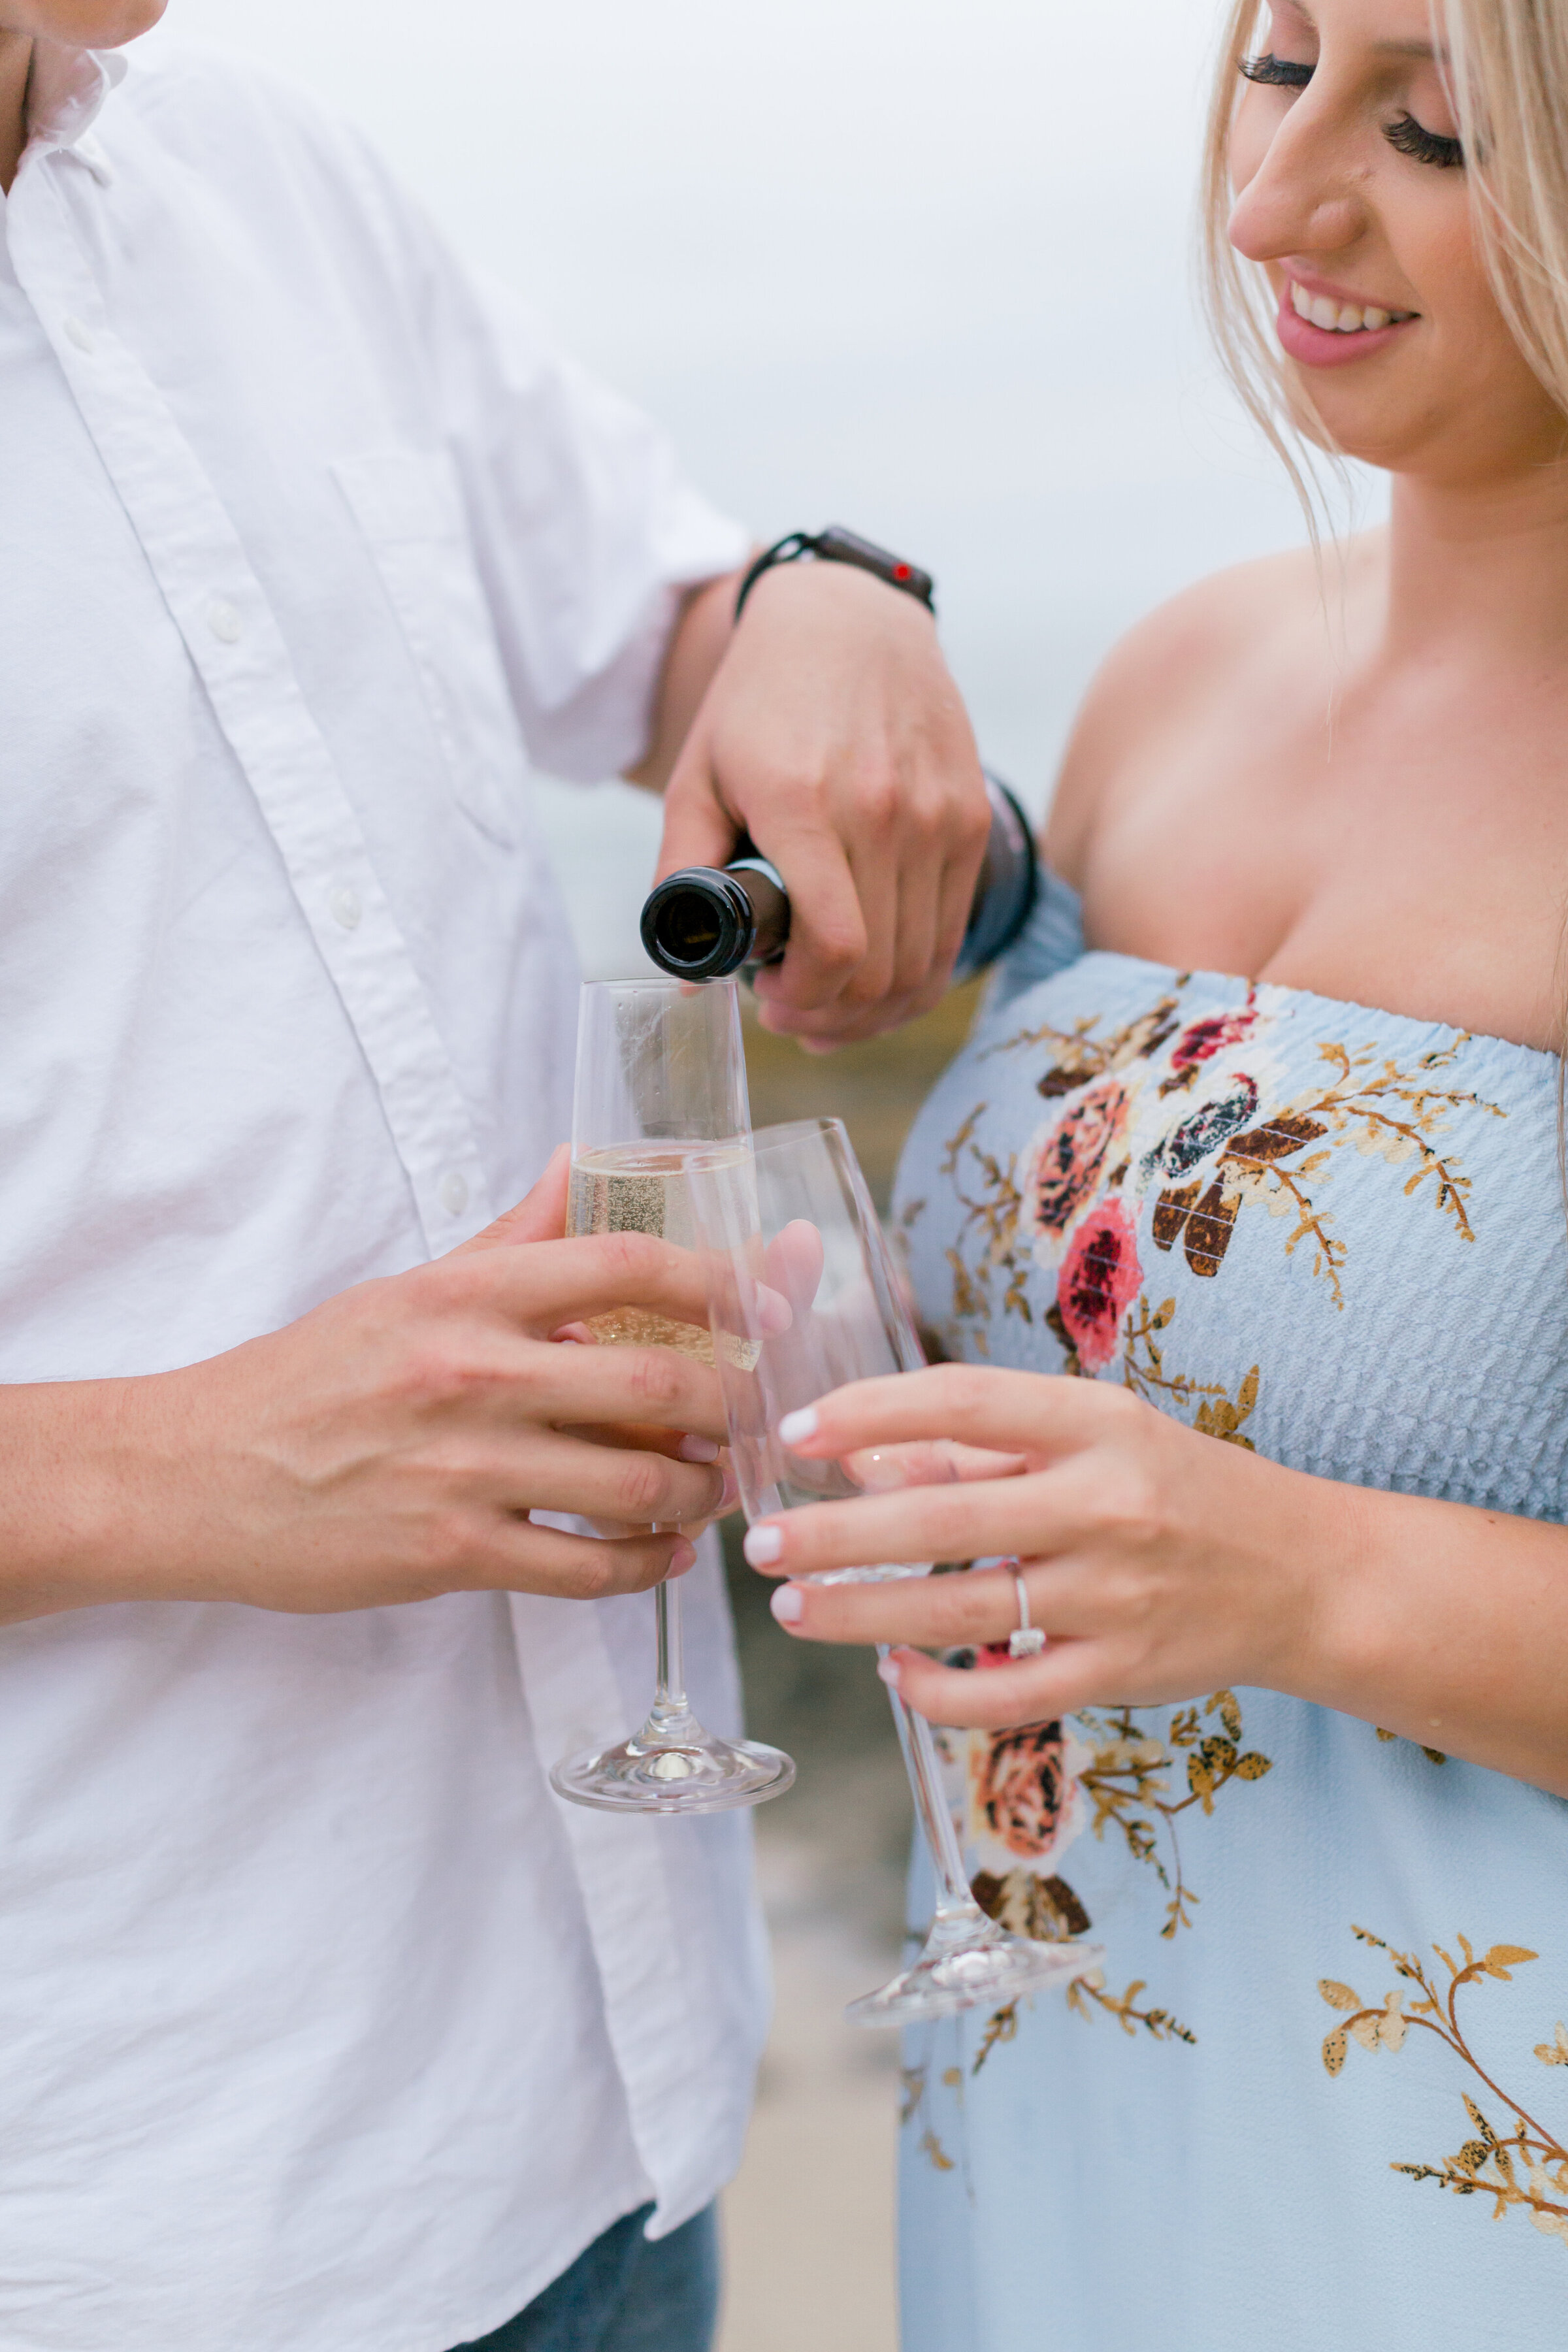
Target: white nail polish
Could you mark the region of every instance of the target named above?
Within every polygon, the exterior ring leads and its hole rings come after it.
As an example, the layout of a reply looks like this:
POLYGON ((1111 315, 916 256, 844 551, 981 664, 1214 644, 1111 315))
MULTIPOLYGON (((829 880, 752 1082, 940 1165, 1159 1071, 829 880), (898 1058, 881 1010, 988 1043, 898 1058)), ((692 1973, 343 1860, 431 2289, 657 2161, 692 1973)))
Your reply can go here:
POLYGON ((689 1464, 709 1465, 717 1460, 721 1448, 714 1442, 699 1434, 688 1434, 682 1438, 678 1451, 681 1460, 689 1464))
POLYGON ((796 1446, 815 1434, 817 1427, 817 1412, 814 1405, 792 1412, 783 1417, 778 1426, 778 1434, 781 1441, 786 1447, 796 1446))
POLYGON ((890 1656, 879 1660, 876 1670, 877 1675, 890 1689, 897 1691, 900 1685, 901 1669, 898 1663, 890 1656))
POLYGON ((748 1563, 754 1567, 763 1567, 776 1562, 781 1557, 784 1546, 782 1531, 774 1526, 760 1525, 750 1529, 744 1538, 743 1552, 748 1563))
POLYGON ((804 1612, 804 1596, 795 1586, 785 1584, 773 1592, 770 1605, 775 1620, 784 1624, 794 1624, 799 1622, 804 1612))

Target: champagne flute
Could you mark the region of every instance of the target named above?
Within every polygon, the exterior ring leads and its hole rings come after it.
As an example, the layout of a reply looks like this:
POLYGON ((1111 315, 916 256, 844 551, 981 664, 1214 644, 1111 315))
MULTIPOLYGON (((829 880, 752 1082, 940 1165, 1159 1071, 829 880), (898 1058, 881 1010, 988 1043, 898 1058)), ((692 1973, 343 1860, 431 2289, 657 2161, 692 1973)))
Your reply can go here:
MULTIPOLYGON (((920 1369, 924 1360, 889 1247, 842 1122, 825 1118, 760 1130, 750 1154, 689 1163, 689 1192, 709 1288, 710 1316, 734 1460, 747 1522, 816 1502, 851 1498, 880 1485, 903 1483, 897 1448, 842 1462, 807 1460, 791 1454, 778 1433, 783 1418, 846 1382, 920 1369)), ((970 1888, 929 1722, 890 1693, 903 1755, 936 1876, 935 1917, 921 1952, 887 1984, 851 2004, 846 2014, 859 2024, 898 2026, 984 2003, 1003 2003, 1082 1972, 1102 1956, 1098 1948, 1037 1942, 1008 1933, 982 1911, 970 1888)), ((826 1573, 822 1582, 879 1580, 930 1573, 931 1562, 896 1562, 826 1573)))
MULTIPOLYGON (((689 1248, 693 1234, 682 1161, 696 1148, 721 1164, 744 1164, 749 1157, 750 1118, 736 984, 666 982, 593 982, 581 990, 568 1217, 570 1235, 640 1231, 689 1248)), ((784 1792, 795 1780, 795 1765, 781 1750, 753 1741, 728 1742, 707 1731, 691 1709, 685 1690, 679 1580, 656 1587, 657 1692, 642 1727, 615 1747, 565 1758, 549 1774, 556 1791, 574 1801, 610 1811, 695 1813, 755 1804, 784 1792)), ((708 1329, 630 1306, 590 1318, 589 1328, 599 1344, 670 1348, 711 1365, 714 1347, 708 1329)))

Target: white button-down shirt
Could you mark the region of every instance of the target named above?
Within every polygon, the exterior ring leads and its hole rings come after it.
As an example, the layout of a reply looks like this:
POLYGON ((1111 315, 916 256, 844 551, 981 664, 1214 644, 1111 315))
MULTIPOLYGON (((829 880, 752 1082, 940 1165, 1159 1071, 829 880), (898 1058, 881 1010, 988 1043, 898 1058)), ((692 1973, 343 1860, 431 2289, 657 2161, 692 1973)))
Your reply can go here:
MULTIPOLYGON (((144 1372, 196 1360, 287 1320, 338 1288, 449 1248, 521 1193, 566 1126, 574 961, 530 815, 528 764, 594 778, 636 761, 680 586, 728 569, 746 542, 684 484, 658 435, 559 356, 530 320, 470 281, 355 141, 275 87, 206 62, 137 69, 99 115, 120 63, 39 46, 29 145, 0 218, 0 1380, 144 1372)), ((419 1606, 310 1619, 221 1605, 136 1604, 70 1612, 0 1631, 0 2344, 18 2352, 435 2352, 498 2326, 620 2213, 657 2200, 660 2230, 700 2209, 735 2164, 760 2032, 762 1975, 741 1822, 624 1822, 558 1804, 543 1776, 557 1753, 628 1729, 650 1690, 649 1608, 461 1594, 419 1606)), ((734 1695, 712 1570, 692 1575, 693 1683, 718 1721, 734 1695)))

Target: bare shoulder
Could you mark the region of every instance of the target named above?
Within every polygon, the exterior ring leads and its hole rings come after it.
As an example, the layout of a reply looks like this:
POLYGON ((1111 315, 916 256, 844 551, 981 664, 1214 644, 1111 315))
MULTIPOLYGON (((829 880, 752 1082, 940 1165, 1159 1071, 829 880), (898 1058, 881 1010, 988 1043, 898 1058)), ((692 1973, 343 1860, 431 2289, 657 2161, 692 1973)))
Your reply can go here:
MULTIPOLYGON (((1292 648, 1317 646, 1323 638, 1322 579, 1311 550, 1300 547, 1227 569, 1180 593, 1140 622, 1112 650, 1089 688, 1066 751, 1047 830, 1047 850, 1053 868, 1077 882, 1093 825, 1124 774, 1142 768, 1166 740, 1182 738, 1245 671, 1292 656, 1292 648)), ((1348 546, 1343 559, 1352 569, 1359 567, 1363 541, 1348 546)))

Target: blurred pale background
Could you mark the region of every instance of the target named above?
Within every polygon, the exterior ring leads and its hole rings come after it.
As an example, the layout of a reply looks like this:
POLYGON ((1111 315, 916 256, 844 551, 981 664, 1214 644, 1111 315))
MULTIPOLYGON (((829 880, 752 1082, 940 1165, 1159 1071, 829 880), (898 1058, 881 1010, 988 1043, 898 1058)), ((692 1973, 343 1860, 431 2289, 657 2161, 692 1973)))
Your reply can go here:
MULTIPOLYGON (((1215 376, 1191 299, 1191 199, 1216 0, 173 0, 165 37, 239 49, 300 79, 368 130, 463 249, 523 291, 584 359, 664 420, 700 483, 763 537, 840 520, 914 557, 937 575, 942 634, 989 760, 1039 808, 1077 698, 1103 650, 1147 606, 1201 572, 1301 536, 1295 502, 1215 376)), ((752 1719, 802 1756, 800 1789, 758 1822, 780 1965, 781 2011, 745 2171, 727 2207, 732 2273, 724 2352, 892 2352, 891 2158, 895 2051, 837 2025, 837 2005, 888 1965, 904 1804, 879 1691, 862 1657, 806 1658, 771 1627, 755 1580, 738 1588, 752 1719)), ((636 969, 635 917, 657 845, 658 807, 610 784, 547 793, 551 838, 592 971, 636 969)), ((952 1014, 891 1047, 816 1065, 766 1052, 753 1072, 758 1117, 844 1107, 880 1182, 914 1098, 957 1031, 952 1014)))

